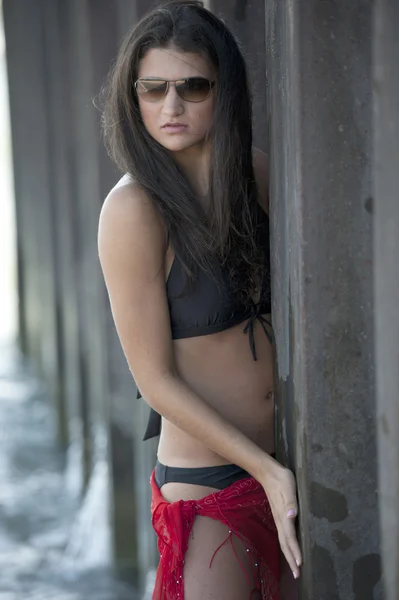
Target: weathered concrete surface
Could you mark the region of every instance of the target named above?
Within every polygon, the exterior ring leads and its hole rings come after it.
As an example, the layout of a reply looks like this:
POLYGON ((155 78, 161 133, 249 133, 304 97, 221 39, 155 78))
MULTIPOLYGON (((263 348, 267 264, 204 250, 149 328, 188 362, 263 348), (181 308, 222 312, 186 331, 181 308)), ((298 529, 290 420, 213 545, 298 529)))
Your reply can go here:
POLYGON ((375 310, 377 397, 378 449, 379 469, 379 489, 382 543, 383 569, 386 600, 397 600, 399 596, 399 370, 399 320, 398 316, 399 296, 399 67, 399 40, 398 36, 399 14, 399 3, 395 0, 376 0, 374 17, 374 54, 373 77, 374 105, 374 216, 375 310))
POLYGON ((266 90, 265 23, 265 2, 258 0, 210 0, 209 5, 210 10, 223 19, 227 25, 237 38, 246 60, 248 68, 248 73, 253 95, 253 127, 254 145, 266 151, 267 147, 266 90))
POLYGON ((372 276, 371 159, 371 2, 335 0, 330 2, 278 2, 266 2, 267 73, 269 85, 272 244, 273 250, 273 317, 277 340, 278 366, 278 453, 296 472, 299 492, 301 541, 305 559, 300 582, 300 598, 308 600, 364 600, 381 598, 378 519, 376 489, 376 445, 374 383, 372 276))

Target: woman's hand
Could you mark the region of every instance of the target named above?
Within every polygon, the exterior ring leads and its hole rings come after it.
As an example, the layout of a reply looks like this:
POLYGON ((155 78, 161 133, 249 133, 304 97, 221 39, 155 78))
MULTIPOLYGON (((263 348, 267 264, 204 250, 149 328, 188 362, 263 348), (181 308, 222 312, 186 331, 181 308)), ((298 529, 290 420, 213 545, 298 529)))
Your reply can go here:
POLYGON ((300 570, 299 568, 302 563, 302 556, 296 536, 295 527, 295 520, 298 513, 298 508, 295 477, 291 471, 275 461, 273 467, 268 466, 267 475, 263 477, 263 481, 260 481, 268 498, 273 516, 278 532, 278 536, 281 549, 292 571, 295 578, 299 578, 300 570))

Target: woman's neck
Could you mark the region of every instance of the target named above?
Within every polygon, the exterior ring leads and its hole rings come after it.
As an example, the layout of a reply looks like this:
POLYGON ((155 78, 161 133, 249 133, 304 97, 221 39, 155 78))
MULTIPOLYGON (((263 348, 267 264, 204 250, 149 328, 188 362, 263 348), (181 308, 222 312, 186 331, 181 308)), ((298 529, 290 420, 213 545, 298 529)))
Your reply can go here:
POLYGON ((205 144, 200 147, 197 146, 187 149, 180 153, 174 153, 174 158, 187 178, 193 189, 199 201, 206 204, 208 196, 209 184, 210 147, 209 145, 205 146, 205 144))

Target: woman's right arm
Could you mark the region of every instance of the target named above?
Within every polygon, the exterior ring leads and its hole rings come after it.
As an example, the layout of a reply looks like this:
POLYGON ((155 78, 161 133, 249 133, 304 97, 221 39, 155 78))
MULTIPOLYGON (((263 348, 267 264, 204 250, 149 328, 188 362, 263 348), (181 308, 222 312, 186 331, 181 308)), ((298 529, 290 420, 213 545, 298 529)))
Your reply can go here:
POLYGON ((99 256, 110 300, 113 317, 123 350, 135 381, 148 404, 168 420, 216 453, 249 472, 265 487, 279 533, 280 544, 293 571, 298 570, 294 559, 302 560, 293 524, 297 511, 295 484, 292 473, 280 465, 189 388, 178 375, 175 364, 166 290, 164 261, 166 245, 165 230, 160 218, 143 191, 132 183, 114 189, 107 198, 101 211, 98 239, 99 256), (293 511, 293 518, 287 518, 288 511, 293 511))

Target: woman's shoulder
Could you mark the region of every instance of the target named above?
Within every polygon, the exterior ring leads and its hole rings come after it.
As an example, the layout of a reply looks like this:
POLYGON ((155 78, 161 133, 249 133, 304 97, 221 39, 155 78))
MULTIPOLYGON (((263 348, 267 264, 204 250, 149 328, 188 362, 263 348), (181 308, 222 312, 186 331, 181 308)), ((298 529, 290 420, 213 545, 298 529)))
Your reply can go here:
POLYGON ((114 186, 111 190, 110 194, 111 193, 115 190, 122 188, 125 186, 132 186, 134 187, 135 182, 132 176, 129 173, 125 173, 114 186))
POLYGON ((144 226, 151 226, 156 228, 162 225, 161 218, 148 194, 129 174, 125 174, 114 186, 110 191, 105 199, 100 214, 100 222, 105 219, 128 220, 131 224, 135 222, 144 226))
POLYGON ((103 249, 116 244, 127 248, 131 245, 147 245, 154 249, 165 244, 165 229, 159 214, 145 190, 128 175, 124 175, 109 192, 103 204, 100 212, 98 234, 99 247, 103 249))
POLYGON ((269 214, 269 173, 268 156, 261 150, 253 146, 252 151, 254 175, 258 191, 258 198, 259 202, 266 213, 269 214))
POLYGON ((150 207, 151 203, 145 190, 134 180, 132 176, 127 173, 121 177, 109 192, 103 204, 102 211, 117 210, 119 206, 121 210, 131 209, 129 210, 138 210, 147 206, 150 207))

